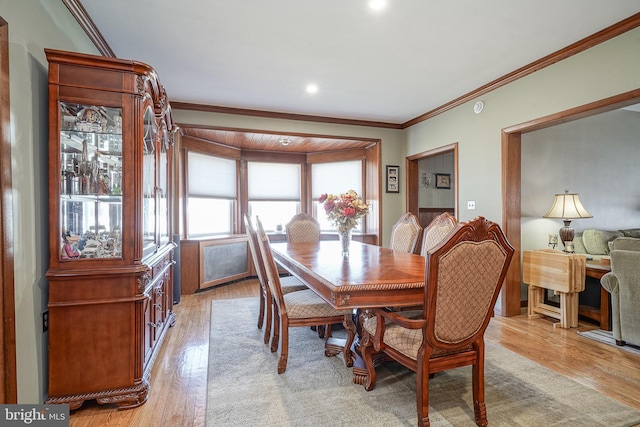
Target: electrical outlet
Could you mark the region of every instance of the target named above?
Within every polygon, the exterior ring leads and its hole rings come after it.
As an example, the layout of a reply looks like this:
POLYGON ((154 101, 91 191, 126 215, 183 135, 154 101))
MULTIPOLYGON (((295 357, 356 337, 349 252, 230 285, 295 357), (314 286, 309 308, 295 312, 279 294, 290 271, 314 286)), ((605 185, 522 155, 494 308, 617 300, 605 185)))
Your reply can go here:
POLYGON ((48 310, 42 313, 42 322, 43 332, 47 332, 48 331, 49 323, 49 315, 48 310))
POLYGON ((467 204, 467 209, 470 210, 474 210, 476 208, 475 205, 475 201, 468 201, 467 204))

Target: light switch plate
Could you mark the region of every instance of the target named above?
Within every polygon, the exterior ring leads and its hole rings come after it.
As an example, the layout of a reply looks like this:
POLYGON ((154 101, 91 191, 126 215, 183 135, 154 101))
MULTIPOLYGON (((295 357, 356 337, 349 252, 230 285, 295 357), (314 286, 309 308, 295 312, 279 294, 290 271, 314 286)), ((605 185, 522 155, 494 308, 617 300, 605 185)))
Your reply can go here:
POLYGON ((475 201, 468 201, 467 204, 467 209, 470 210, 474 210, 475 208, 475 201))

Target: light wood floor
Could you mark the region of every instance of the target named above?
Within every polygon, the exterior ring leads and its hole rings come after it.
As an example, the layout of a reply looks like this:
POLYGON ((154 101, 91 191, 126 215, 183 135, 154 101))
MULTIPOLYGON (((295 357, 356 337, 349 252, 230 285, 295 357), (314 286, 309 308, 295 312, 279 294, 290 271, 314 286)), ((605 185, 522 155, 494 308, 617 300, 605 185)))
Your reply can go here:
MULTIPOLYGON (((103 427, 107 426, 156 427, 203 426, 206 408, 208 350, 210 310, 211 300, 252 296, 258 296, 258 284, 255 279, 230 284, 192 295, 183 295, 179 304, 174 307, 177 314, 177 324, 170 329, 153 368, 149 398, 145 404, 137 408, 126 410, 119 410, 114 406, 86 402, 80 409, 72 412, 70 427, 88 426, 103 427)), ((575 329, 566 330, 553 327, 552 320, 544 318, 528 319, 525 314, 510 318, 496 317, 491 320, 485 338, 497 343, 534 361, 634 408, 640 410, 640 356, 624 350, 598 343, 578 335, 575 329)), ((595 329, 594 325, 580 322, 578 330, 595 329)))

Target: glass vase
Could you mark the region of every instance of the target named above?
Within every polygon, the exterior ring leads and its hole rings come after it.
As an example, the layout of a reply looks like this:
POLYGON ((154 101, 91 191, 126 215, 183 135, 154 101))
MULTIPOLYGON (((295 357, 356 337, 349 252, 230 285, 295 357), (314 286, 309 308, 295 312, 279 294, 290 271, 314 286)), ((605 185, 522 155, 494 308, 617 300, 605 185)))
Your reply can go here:
POLYGON ((348 257, 349 253, 349 247, 351 242, 352 236, 352 229, 346 229, 348 230, 340 231, 339 229, 338 233, 340 242, 341 243, 342 253, 343 256, 348 257))

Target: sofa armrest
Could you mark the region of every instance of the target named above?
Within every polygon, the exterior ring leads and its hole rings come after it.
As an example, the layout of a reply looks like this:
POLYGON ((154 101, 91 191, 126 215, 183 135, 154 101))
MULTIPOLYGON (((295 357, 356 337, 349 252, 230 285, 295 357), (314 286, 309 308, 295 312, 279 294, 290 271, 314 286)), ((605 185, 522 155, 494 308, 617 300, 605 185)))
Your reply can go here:
POLYGON ((600 281, 603 288, 612 294, 615 293, 617 294, 619 291, 619 285, 617 276, 612 272, 608 272, 602 277, 600 281))

